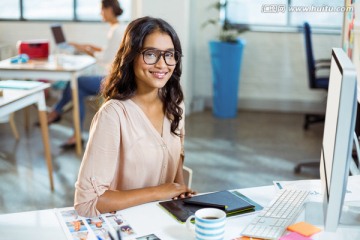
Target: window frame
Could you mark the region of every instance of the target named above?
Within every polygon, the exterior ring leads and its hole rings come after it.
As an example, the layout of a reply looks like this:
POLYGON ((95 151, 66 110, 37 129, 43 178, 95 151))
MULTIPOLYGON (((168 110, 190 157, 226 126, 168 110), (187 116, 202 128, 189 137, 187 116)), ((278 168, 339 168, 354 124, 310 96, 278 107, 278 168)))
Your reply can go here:
MULTIPOLYGON (((72 0, 72 2, 73 14, 72 19, 42 19, 44 18, 38 19, 34 18, 28 19, 30 18, 24 18, 24 5, 23 0, 18 0, 19 2, 19 9, 20 17, 18 18, 1 18, 0 16, 0 21, 14 21, 41 22, 50 22, 54 21, 57 22, 61 21, 62 22, 92 22, 96 23, 101 22, 101 19, 93 19, 95 20, 87 19, 79 19, 77 13, 78 4, 78 0, 72 0)), ((125 19, 121 21, 127 22, 131 20, 129 19, 125 19)))
MULTIPOLYGON (((220 0, 224 8, 220 9, 220 20, 222 24, 223 28, 232 29, 240 31, 247 30, 257 32, 277 32, 284 33, 299 32, 302 30, 302 26, 298 25, 291 24, 291 13, 288 12, 286 18, 286 24, 272 24, 266 25, 262 24, 236 23, 229 23, 227 16, 227 4, 229 0, 220 0)), ((327 26, 312 26, 312 33, 331 34, 341 34, 342 26, 338 27, 327 26)), ((286 0, 286 5, 288 6, 292 5, 293 0, 286 0)))

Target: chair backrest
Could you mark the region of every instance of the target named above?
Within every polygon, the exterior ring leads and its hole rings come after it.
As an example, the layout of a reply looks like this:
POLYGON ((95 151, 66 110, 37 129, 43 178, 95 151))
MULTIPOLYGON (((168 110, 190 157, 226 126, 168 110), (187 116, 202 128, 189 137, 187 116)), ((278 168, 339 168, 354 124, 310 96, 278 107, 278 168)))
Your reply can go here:
POLYGON ((306 57, 307 63, 308 75, 309 87, 311 88, 315 88, 315 80, 316 76, 315 69, 315 63, 312 46, 311 34, 311 30, 310 26, 308 22, 305 22, 303 26, 304 28, 304 37, 305 43, 306 57))
POLYGON ((188 188, 191 188, 192 180, 192 169, 189 168, 185 166, 183 166, 183 176, 185 184, 186 186, 187 184, 188 188))

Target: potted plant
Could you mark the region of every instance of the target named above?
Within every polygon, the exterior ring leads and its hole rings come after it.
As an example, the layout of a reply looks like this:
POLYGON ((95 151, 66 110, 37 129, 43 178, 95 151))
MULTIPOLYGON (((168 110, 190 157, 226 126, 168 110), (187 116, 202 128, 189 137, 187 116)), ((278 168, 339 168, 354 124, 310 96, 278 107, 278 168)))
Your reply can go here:
POLYGON ((226 20, 222 22, 220 20, 220 12, 225 10, 227 2, 219 1, 210 5, 209 9, 218 9, 218 17, 215 19, 211 19, 205 22, 202 26, 202 29, 208 25, 213 25, 218 26, 222 25, 219 29, 218 39, 209 41, 209 45, 213 79, 213 115, 220 118, 229 118, 236 117, 240 76, 241 62, 243 51, 246 41, 238 37, 240 33, 247 30, 246 26, 239 30, 232 28, 226 20))

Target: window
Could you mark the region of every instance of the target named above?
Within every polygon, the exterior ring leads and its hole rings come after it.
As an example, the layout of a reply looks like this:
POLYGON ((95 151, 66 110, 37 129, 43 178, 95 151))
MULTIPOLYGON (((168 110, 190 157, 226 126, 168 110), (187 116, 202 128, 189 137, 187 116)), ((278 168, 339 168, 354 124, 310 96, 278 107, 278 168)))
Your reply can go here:
MULTIPOLYGON (((5 20, 49 20, 80 21, 101 21, 100 8, 101 4, 101 0, 63 0, 59 1, 39 0, 0 0, 0 19, 5 20)), ((120 0, 120 4, 124 11, 120 18, 121 20, 128 21, 131 19, 131 0, 120 0)))
MULTIPOLYGON (((96 20, 101 21, 101 17, 100 12, 101 1, 99 0, 76 0, 77 4, 77 16, 78 20, 82 21, 91 20, 96 20)), ((120 17, 120 20, 129 21, 130 21, 131 17, 131 0, 119 0, 121 8, 123 9, 123 13, 120 17)))
POLYGON ((77 17, 82 20, 96 20, 100 21, 101 20, 100 11, 100 5, 101 5, 99 0, 77 0, 77 17))
POLYGON ((301 25, 306 21, 310 23, 313 27, 321 29, 341 29, 343 20, 344 13, 353 11, 351 7, 347 8, 344 7, 344 0, 334 0, 330 1, 326 0, 259 0, 223 0, 223 3, 226 3, 225 8, 225 20, 232 26, 237 26, 250 25, 250 27, 270 27, 295 28, 301 25))
POLYGON ((0 18, 5 19, 19 19, 20 17, 20 13, 19 9, 20 9, 19 1, 14 1, 0 0, 0 10, 1 8, 0 14, 0 18))
POLYGON ((58 20, 72 20, 74 13, 73 5, 72 0, 51 1, 45 0, 22 0, 23 4, 23 18, 30 20, 30 19, 43 20, 51 19, 58 20))

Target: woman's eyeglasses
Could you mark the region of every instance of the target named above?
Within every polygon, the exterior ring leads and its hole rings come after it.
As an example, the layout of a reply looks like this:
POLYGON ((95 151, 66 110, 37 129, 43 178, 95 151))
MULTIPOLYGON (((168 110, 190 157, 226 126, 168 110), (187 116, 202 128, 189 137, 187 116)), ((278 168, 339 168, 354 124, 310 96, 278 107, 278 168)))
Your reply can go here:
POLYGON ((175 51, 163 51, 155 49, 148 49, 141 52, 139 52, 143 55, 143 59, 145 63, 149 65, 153 65, 157 63, 160 59, 161 55, 168 66, 174 66, 178 62, 182 55, 179 52, 175 51))

